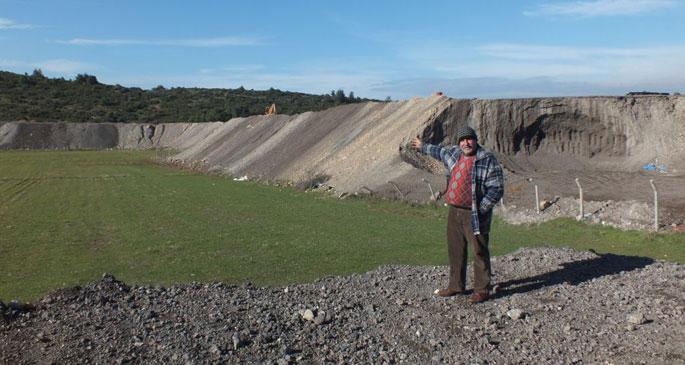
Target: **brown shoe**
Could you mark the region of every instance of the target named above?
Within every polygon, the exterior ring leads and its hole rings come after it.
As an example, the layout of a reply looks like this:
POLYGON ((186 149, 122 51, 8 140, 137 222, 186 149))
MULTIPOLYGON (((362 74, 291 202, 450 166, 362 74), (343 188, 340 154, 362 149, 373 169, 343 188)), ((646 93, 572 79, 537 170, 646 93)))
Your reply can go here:
POLYGON ((487 292, 476 292, 470 296, 469 301, 474 304, 479 303, 481 303, 488 300, 489 296, 487 292))
POLYGON ((456 290, 454 289, 447 288, 436 291, 436 295, 437 295, 441 297, 449 297, 460 294, 463 294, 463 291, 456 290))

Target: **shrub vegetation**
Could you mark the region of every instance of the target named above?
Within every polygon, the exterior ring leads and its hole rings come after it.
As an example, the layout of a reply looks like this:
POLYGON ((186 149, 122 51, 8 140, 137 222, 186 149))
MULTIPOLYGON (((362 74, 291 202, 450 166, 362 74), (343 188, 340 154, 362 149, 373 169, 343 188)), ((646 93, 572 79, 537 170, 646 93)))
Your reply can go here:
POLYGON ((70 81, 63 78, 46 78, 40 70, 36 70, 30 75, 0 71, 0 122, 24 120, 44 122, 55 121, 78 122, 126 122, 159 123, 224 121, 236 117, 263 114, 272 103, 276 104, 278 113, 291 114, 321 110, 342 104, 355 103, 370 100, 355 97, 353 91, 347 96, 343 90, 334 90, 325 95, 315 95, 271 89, 262 91, 247 90, 242 87, 234 89, 180 88, 167 88, 159 86, 147 91, 140 88, 101 84, 94 75, 80 74, 70 81))

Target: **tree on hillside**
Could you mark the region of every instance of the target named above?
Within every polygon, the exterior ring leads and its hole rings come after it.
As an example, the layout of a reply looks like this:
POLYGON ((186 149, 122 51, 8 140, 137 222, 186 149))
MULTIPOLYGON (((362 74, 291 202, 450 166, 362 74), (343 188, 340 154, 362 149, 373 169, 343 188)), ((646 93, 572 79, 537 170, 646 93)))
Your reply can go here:
POLYGON ((336 104, 337 105, 345 103, 346 99, 346 97, 343 90, 341 89, 339 89, 335 91, 334 99, 336 104))
POLYGON ((79 74, 72 80, 46 78, 38 68, 30 75, 0 71, 0 122, 18 120, 83 122, 138 122, 142 123, 203 122, 229 119, 235 117, 263 114, 265 107, 274 103, 278 106, 279 113, 290 114, 321 110, 342 104, 365 101, 358 98, 346 97, 342 90, 333 90, 330 95, 315 95, 283 91, 273 88, 262 91, 247 90, 242 86, 237 89, 213 89, 172 87, 168 89, 160 85, 150 90, 144 90, 140 88, 101 84, 94 75, 79 74))
POLYGON ((93 85, 97 85, 98 83, 97 78, 94 76, 86 74, 78 74, 75 79, 76 82, 82 84, 93 85))
POLYGON ((44 79, 45 77, 41 69, 39 68, 35 69, 34 68, 32 75, 31 73, 31 77, 36 78, 42 78, 44 79))

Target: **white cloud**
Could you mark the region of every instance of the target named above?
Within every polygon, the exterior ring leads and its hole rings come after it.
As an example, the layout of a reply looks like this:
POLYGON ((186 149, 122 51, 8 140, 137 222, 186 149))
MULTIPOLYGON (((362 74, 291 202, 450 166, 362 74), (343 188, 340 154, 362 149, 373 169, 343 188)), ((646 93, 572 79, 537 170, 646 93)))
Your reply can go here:
POLYGON ((578 47, 546 46, 523 44, 490 44, 470 49, 443 49, 439 52, 410 52, 406 53, 412 62, 418 62, 425 68, 434 70, 433 74, 449 78, 497 77, 518 79, 536 77, 551 77, 572 80, 593 78, 606 80, 620 78, 636 80, 648 77, 658 77, 662 79, 684 79, 685 75, 677 69, 685 69, 685 45, 632 48, 604 47, 578 47))
POLYGON ((66 59, 51 59, 53 60, 48 60, 32 63, 32 67, 39 68, 44 71, 64 75, 71 75, 91 71, 97 70, 99 67, 88 63, 68 60, 66 59))
POLYGON ((436 66, 436 70, 445 76, 458 77, 501 77, 508 78, 557 77, 566 78, 585 77, 602 73, 602 68, 597 65, 555 64, 549 64, 538 62, 487 61, 485 62, 463 63, 451 65, 451 64, 436 66))
POLYGON ((620 94, 633 90, 682 91, 685 87, 685 74, 681 70, 685 69, 685 45, 623 48, 617 47, 573 47, 527 44, 488 44, 471 48, 440 45, 431 50, 431 45, 421 45, 404 50, 402 54, 411 63, 420 65, 424 72, 421 76, 415 72, 410 80, 403 77, 386 78, 384 82, 375 85, 370 89, 375 93, 387 93, 393 96, 427 95, 442 88, 450 96, 469 97, 514 97, 550 95, 581 95, 620 94))
POLYGON ((542 77, 536 78, 515 79, 499 77, 484 77, 480 78, 430 79, 423 78, 419 79, 399 80, 373 85, 373 90, 378 93, 390 94, 397 98, 409 98, 415 96, 428 96, 439 90, 449 97, 462 98, 513 98, 551 96, 612 95, 625 93, 624 89, 600 86, 586 82, 562 81, 542 77))
POLYGON ((653 48, 619 48, 597 47, 574 47, 552 46, 546 46, 519 44, 492 44, 483 46, 477 48, 476 50, 485 55, 500 58, 524 61, 531 61, 535 60, 542 61, 557 60, 576 61, 599 57, 634 57, 652 53, 656 50, 653 48))
MULTIPOLYGON (((156 78, 166 80, 162 83, 169 86, 191 86, 221 88, 234 88, 240 86, 250 89, 262 90, 272 88, 316 94, 328 94, 332 90, 342 89, 347 93, 352 91, 359 97, 380 97, 370 94, 369 86, 391 77, 394 73, 387 68, 387 62, 382 64, 378 61, 353 56, 344 60, 323 58, 309 59, 304 62, 281 66, 273 67, 263 64, 235 64, 213 65, 212 67, 199 69, 196 75, 161 76, 156 78)), ((139 81, 134 81, 136 77, 130 77, 132 82, 138 82, 138 86, 147 87, 156 83, 152 80, 148 81, 141 85, 139 81)), ((115 81, 122 84, 127 82, 115 81)))
POLYGON ((28 24, 20 24, 10 19, 2 18, 0 18, 0 29, 29 29, 34 27, 28 24))
POLYGON ((317 94, 324 94, 336 89, 354 92, 358 96, 384 99, 387 95, 395 99, 429 95, 438 90, 455 97, 514 97, 568 95, 619 95, 632 90, 683 91, 685 86, 685 45, 636 48, 588 47, 571 47, 528 44, 488 44, 473 48, 442 47, 439 52, 414 49, 403 54, 410 64, 419 65, 419 69, 409 69, 405 66, 383 67, 371 60, 350 58, 344 61, 327 59, 309 60, 305 63, 275 69, 259 64, 214 65, 189 75, 128 75, 124 79, 117 75, 108 82, 149 88, 161 84, 168 86, 235 88, 239 86, 260 90, 273 88, 317 94))
POLYGON ((254 46, 263 44, 261 40, 257 38, 241 37, 216 37, 214 38, 180 39, 164 39, 156 40, 134 39, 94 39, 76 38, 66 41, 57 41, 58 43, 85 46, 112 46, 135 45, 158 46, 202 47, 205 48, 211 48, 231 46, 254 46))
POLYGON ((203 68, 199 69, 200 74, 210 75, 211 74, 222 74, 226 72, 230 72, 234 74, 243 74, 257 72, 264 69, 264 65, 258 64, 251 65, 249 64, 245 64, 241 65, 235 65, 225 66, 218 68, 203 68))
POLYGON ((15 68, 20 66, 23 64, 20 62, 15 60, 5 59, 0 59, 0 67, 5 68, 15 68))
POLYGON ((676 0, 595 0, 593 1, 579 1, 555 3, 546 3, 539 5, 537 9, 530 11, 524 11, 523 14, 527 16, 561 16, 584 17, 636 15, 674 7, 678 4, 676 0))
POLYGON ((239 72, 232 72, 219 69, 202 69, 197 74, 183 75, 133 75, 109 77, 105 75, 97 76, 102 82, 149 88, 162 84, 168 87, 236 88, 242 86, 248 89, 265 90, 272 87, 277 89, 315 94, 328 94, 332 90, 342 89, 347 93, 352 91, 359 97, 381 97, 370 94, 369 86, 382 82, 382 78, 376 74, 361 72, 354 73, 333 69, 325 71, 319 70, 290 70, 276 71, 266 70, 239 72))
POLYGON ((264 65, 256 64, 252 65, 238 65, 226 66, 222 68, 223 71, 232 72, 239 72, 243 73, 256 72, 264 69, 264 65))
POLYGON ((442 66, 446 70, 458 76, 509 77, 519 78, 544 76, 570 79, 587 78, 611 79, 620 78, 634 80, 658 76, 665 79, 672 78, 682 79, 681 72, 677 71, 678 67, 685 68, 685 45, 633 48, 586 47, 557 47, 509 44, 498 44, 480 47, 476 50, 485 57, 476 62, 442 66))
POLYGON ((0 59, 0 67, 19 73, 30 72, 35 69, 40 69, 47 75, 66 77, 70 77, 79 73, 94 72, 102 69, 102 67, 94 64, 64 59, 53 59, 29 62, 20 60, 0 59))
POLYGON ((536 77, 519 79, 500 77, 483 77, 481 78, 457 78, 453 79, 441 78, 428 78, 395 80, 372 85, 371 92, 377 95, 392 95, 394 99, 404 99, 416 96, 427 96, 441 90, 447 96, 458 98, 484 98, 488 99, 503 98, 570 96, 623 95, 632 91, 685 92, 685 80, 671 81, 645 80, 641 81, 625 80, 614 80, 610 82, 589 80, 563 80, 547 77, 536 77))

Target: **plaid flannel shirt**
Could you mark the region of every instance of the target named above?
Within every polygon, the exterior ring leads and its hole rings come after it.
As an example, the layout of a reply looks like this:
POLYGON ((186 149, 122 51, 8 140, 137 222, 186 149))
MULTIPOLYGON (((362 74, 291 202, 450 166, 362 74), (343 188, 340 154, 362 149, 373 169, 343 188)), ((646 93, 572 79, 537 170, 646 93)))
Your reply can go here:
MULTIPOLYGON (((502 197, 504 193, 504 176, 502 168, 492 152, 479 145, 476 152, 476 159, 473 166, 471 183, 472 193, 472 201, 471 224, 475 235, 484 234, 489 233, 492 216, 492 209, 495 205, 502 197)), ((424 143, 422 147, 421 152, 443 162, 447 170, 448 177, 457 163, 462 153, 461 149, 457 145, 446 147, 424 143)))

